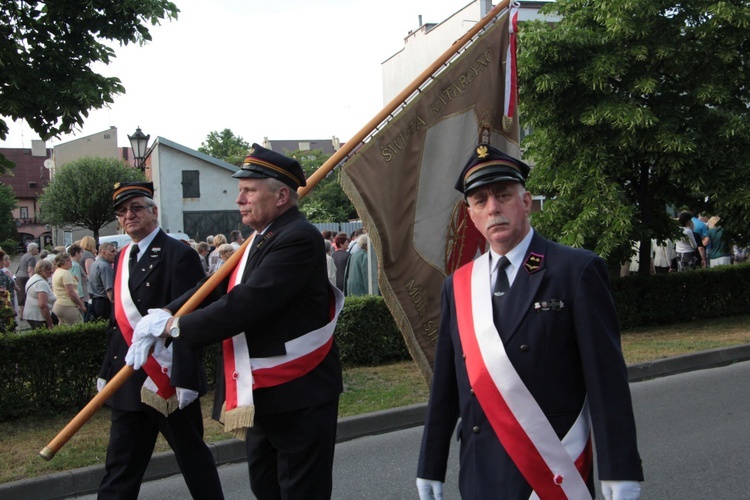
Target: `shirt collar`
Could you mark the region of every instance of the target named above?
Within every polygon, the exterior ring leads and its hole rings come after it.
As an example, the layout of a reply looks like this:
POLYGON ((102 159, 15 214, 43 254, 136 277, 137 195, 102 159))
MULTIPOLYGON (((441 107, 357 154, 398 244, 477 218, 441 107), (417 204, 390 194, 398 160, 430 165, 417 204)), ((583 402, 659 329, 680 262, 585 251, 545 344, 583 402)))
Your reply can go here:
MULTIPOLYGON (((512 249, 505 255, 514 269, 518 269, 522 264, 531 242, 534 232, 533 228, 530 229, 526 236, 512 249)), ((490 248, 491 260, 491 272, 495 271, 495 267, 497 263, 502 256, 490 248)))
POLYGON ((137 243, 134 242, 132 243, 139 246, 139 259, 144 253, 149 247, 158 233, 160 229, 158 225, 151 233, 137 243))

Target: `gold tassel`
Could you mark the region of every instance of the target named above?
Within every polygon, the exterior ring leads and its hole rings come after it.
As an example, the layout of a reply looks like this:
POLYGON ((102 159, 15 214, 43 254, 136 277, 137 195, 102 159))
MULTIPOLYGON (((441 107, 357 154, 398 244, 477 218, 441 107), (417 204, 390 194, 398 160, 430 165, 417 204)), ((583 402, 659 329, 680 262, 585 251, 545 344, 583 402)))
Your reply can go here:
POLYGON ((238 407, 228 412, 226 410, 226 403, 223 403, 221 413, 220 420, 224 425, 224 431, 231 434, 244 441, 246 438, 247 429, 253 426, 255 410, 254 412, 254 405, 238 407))
POLYGON ((179 408, 179 403, 175 394, 168 399, 166 400, 154 392, 142 386, 141 391, 141 401, 155 409, 166 417, 179 408))

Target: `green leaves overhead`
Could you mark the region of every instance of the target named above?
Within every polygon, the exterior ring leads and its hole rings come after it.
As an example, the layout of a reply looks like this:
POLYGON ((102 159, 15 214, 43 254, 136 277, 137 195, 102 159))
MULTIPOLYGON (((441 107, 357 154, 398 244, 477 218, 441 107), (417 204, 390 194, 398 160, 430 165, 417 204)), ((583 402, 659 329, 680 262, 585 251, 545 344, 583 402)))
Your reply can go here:
POLYGON ((534 131, 523 142, 525 158, 535 163, 528 186, 533 193, 546 196, 543 213, 534 215, 534 225, 548 236, 576 246, 584 246, 614 260, 628 254, 631 242, 672 237, 675 229, 669 209, 686 208, 720 214, 724 226, 737 237, 750 237, 750 215, 745 185, 750 177, 750 131, 748 127, 750 95, 746 54, 750 53, 750 1, 724 1, 694 0, 684 3, 662 0, 560 0, 544 8, 560 20, 553 25, 539 21, 522 23, 520 30, 519 79, 521 120, 534 131))

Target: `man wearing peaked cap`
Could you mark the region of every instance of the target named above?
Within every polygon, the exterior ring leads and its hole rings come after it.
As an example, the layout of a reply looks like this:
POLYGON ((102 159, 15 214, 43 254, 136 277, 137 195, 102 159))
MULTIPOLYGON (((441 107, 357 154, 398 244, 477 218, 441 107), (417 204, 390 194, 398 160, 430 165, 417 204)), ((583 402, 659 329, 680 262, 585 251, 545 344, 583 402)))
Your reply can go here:
POLYGON ((283 182, 294 189, 306 186, 306 180, 302 169, 298 161, 262 147, 254 143, 245 158, 242 167, 231 177, 238 178, 273 178, 283 182))
POLYGON ((116 207, 125 201, 131 198, 143 196, 148 198, 153 199, 154 195, 154 187, 152 182, 122 182, 114 184, 113 195, 113 207, 116 207))
POLYGON ((620 334, 605 261, 589 251, 567 247, 542 238, 530 227, 531 196, 524 187, 530 169, 526 164, 486 144, 478 144, 460 173, 454 187, 463 194, 471 221, 488 242, 489 251, 459 269, 445 281, 430 397, 417 472, 420 499, 440 497, 452 435, 460 416, 458 435, 461 443, 459 485, 462 498, 528 499, 534 491, 539 498, 594 498, 592 434, 597 448, 597 469, 605 499, 638 499, 643 478, 625 362, 620 349, 620 334))
POLYGON ((137 327, 127 362, 138 368, 154 341, 171 335, 174 344, 198 349, 209 344, 223 342, 223 373, 217 375, 217 396, 214 417, 223 422, 227 431, 245 439, 251 488, 257 498, 330 499, 339 396, 343 389, 341 367, 333 333, 338 313, 343 304, 343 294, 329 284, 324 242, 320 231, 307 221, 297 207, 298 199, 297 189, 307 183, 298 161, 254 144, 240 169, 232 176, 238 179, 239 194, 236 201, 244 224, 255 229, 237 253, 241 256, 235 266, 223 265, 231 274, 198 309, 176 319, 171 317, 192 295, 197 288, 166 305, 166 312, 148 315, 162 318, 153 322, 153 328, 137 327))
MULTIPOLYGON (((105 464, 106 473, 99 487, 98 499, 137 499, 144 472, 148 465, 159 433, 163 434, 173 450, 192 498, 223 499, 222 489, 212 453, 203 440, 203 420, 199 397, 207 392, 208 387, 200 353, 186 346, 162 342, 150 357, 148 365, 136 371, 106 403, 111 409, 111 429, 105 464)), ((158 209, 153 200, 154 188, 151 182, 123 182, 115 185, 112 193, 113 208, 120 224, 133 241, 115 256, 114 268, 113 309, 107 336, 107 350, 99 375, 98 386, 102 386, 123 368, 134 328, 148 317, 147 312, 163 306, 194 286, 204 275, 200 259, 195 251, 166 234, 158 227, 158 209)))
POLYGON ((463 169, 454 187, 465 195, 472 189, 485 185, 502 181, 515 181, 524 184, 530 172, 530 167, 522 161, 518 160, 487 144, 480 144, 475 149, 463 169))

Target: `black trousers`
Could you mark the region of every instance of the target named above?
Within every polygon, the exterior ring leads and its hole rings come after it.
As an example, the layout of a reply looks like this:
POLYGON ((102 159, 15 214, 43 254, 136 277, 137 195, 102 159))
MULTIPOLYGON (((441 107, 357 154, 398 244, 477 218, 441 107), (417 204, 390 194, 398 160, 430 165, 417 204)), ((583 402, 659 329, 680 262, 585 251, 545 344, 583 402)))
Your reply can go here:
POLYGON ((93 320, 98 319, 102 319, 109 320, 111 315, 112 307, 111 301, 107 298, 93 297, 91 305, 89 311, 93 320))
POLYGON ((332 473, 336 433, 338 406, 338 397, 334 400, 300 410, 270 415, 256 416, 254 427, 248 430, 246 442, 251 489, 259 500, 295 499, 314 500, 330 500, 332 488, 332 473))
POLYGON ((174 411, 168 418, 153 409, 135 412, 112 409, 110 438, 105 464, 106 472, 98 491, 98 499, 137 499, 143 477, 154 449, 158 433, 162 433, 174 452, 179 466, 193 499, 214 500, 224 498, 213 455, 203 440, 203 422, 199 399, 183 409, 174 411))

